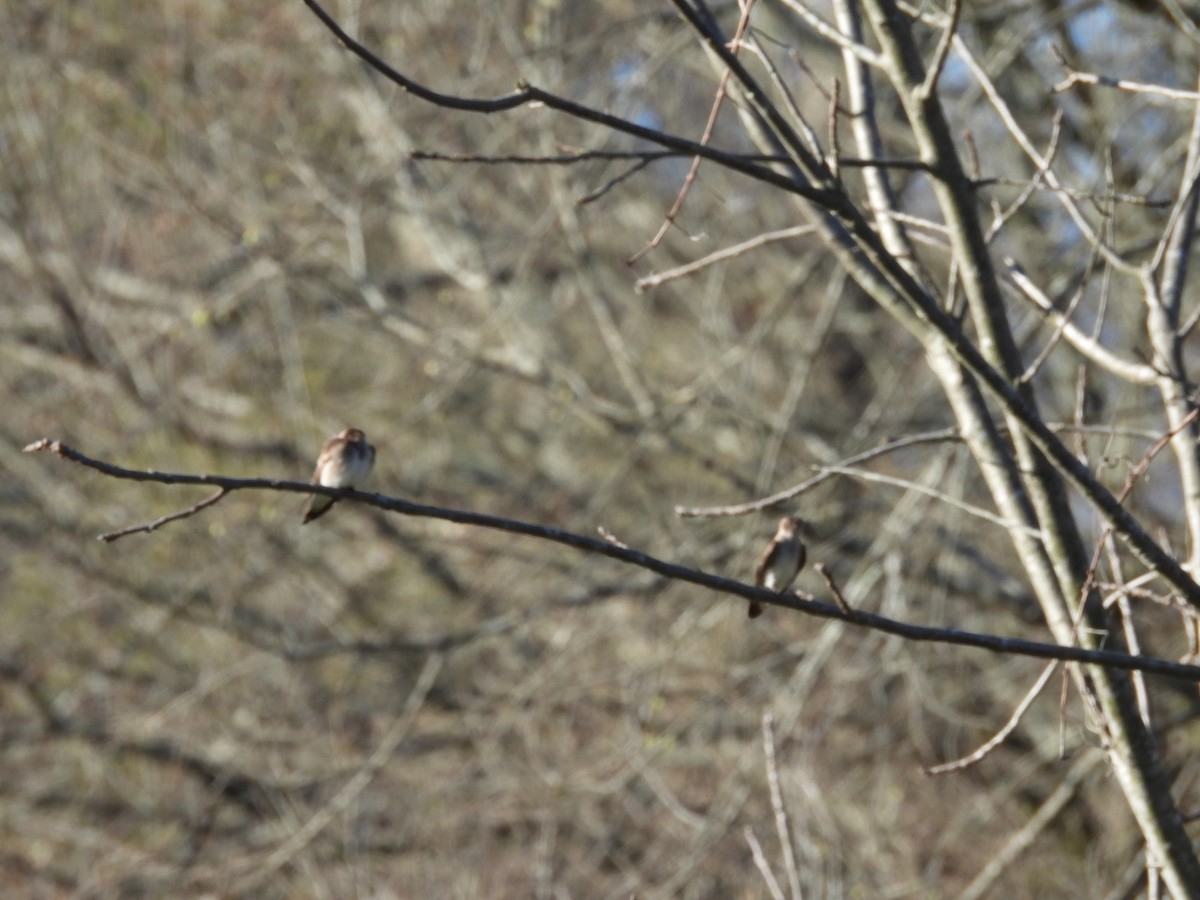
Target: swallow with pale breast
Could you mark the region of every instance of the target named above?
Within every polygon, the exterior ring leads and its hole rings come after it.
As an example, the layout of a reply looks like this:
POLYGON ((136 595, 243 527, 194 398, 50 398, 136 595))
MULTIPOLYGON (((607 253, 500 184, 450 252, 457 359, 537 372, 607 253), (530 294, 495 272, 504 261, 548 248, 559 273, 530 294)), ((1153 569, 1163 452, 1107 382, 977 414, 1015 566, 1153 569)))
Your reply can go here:
MULTIPOLYGON (((799 535, 800 530, 805 527, 804 521, 797 516, 784 516, 779 522, 777 531, 760 556, 755 572, 755 585, 781 594, 789 587, 805 564, 806 558, 806 548, 799 535)), ((764 606, 759 602, 751 601, 748 612, 750 618, 759 617, 764 611, 764 606)))
MULTIPOLYGON (((319 455, 311 481, 322 486, 341 488, 360 486, 369 474, 375 460, 375 449, 366 439, 364 432, 356 428, 347 428, 326 442, 319 455)), ((307 524, 327 512, 338 498, 313 494, 306 505, 303 524, 307 524)))

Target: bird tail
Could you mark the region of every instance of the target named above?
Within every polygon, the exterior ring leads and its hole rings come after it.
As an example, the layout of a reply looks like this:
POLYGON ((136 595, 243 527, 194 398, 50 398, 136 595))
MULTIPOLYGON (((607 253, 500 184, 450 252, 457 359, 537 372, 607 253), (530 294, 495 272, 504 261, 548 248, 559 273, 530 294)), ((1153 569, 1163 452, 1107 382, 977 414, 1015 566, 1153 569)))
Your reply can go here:
POLYGON ((336 498, 323 495, 312 495, 309 499, 306 508, 302 524, 307 524, 322 515, 329 510, 336 501, 336 498))

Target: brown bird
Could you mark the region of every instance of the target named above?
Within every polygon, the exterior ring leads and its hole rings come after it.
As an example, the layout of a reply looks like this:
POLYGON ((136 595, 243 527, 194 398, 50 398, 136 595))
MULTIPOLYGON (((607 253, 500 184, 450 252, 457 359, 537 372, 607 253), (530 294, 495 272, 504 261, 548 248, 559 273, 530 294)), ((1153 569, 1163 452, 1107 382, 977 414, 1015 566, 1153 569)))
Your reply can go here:
MULTIPOLYGON (((342 488, 359 486, 369 475, 375 459, 375 448, 367 442, 364 432, 356 428, 347 428, 327 441, 321 450, 311 481, 324 486, 342 488)), ((336 502, 336 498, 323 495, 313 494, 306 505, 303 524, 307 524, 325 513, 336 502)))
MULTIPOLYGON (((760 556, 755 572, 755 585, 782 594, 791 584, 806 562, 806 548, 798 534, 807 524, 797 516, 785 516, 780 519, 777 531, 760 556)), ((759 617, 764 611, 763 604, 751 600, 748 613, 751 618, 759 617)))

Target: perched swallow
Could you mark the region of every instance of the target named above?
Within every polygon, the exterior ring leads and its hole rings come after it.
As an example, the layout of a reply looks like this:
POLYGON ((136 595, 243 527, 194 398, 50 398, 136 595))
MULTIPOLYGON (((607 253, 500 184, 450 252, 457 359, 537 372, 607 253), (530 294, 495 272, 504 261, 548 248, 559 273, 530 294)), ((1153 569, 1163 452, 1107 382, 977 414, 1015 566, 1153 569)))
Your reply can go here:
MULTIPOLYGON (((367 442, 365 435, 359 428, 348 428, 328 440, 321 450, 311 481, 322 486, 344 488, 359 485, 369 476, 375 458, 375 448, 367 442)), ((324 514, 336 502, 336 498, 322 495, 311 495, 306 507, 303 525, 324 514)))
MULTIPOLYGON (((803 520, 794 516, 785 516, 780 520, 776 534, 768 544, 759 559, 755 572, 755 585, 781 594, 787 589, 803 567, 806 560, 806 547, 797 533, 806 526, 803 520)), ((752 601, 748 609, 749 617, 756 618, 764 612, 763 604, 752 601)))

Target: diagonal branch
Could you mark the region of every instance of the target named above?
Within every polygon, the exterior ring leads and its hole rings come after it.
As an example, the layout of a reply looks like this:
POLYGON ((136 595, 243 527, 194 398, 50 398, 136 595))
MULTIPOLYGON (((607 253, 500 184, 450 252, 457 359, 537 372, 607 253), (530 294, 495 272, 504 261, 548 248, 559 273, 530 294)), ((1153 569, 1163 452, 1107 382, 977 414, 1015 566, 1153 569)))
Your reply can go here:
MULTIPOLYGON (((1045 424, 1021 391, 981 353, 954 317, 944 312, 909 270, 887 248, 843 190, 836 188, 826 162, 814 157, 736 57, 684 0, 671 2, 742 86, 747 103, 788 151, 795 165, 786 174, 747 162, 745 158, 638 125, 524 84, 505 97, 484 101, 439 94, 406 78, 344 32, 315 0, 303 0, 323 22, 353 52, 404 90, 438 105, 484 113, 498 112, 537 102, 580 119, 711 160, 810 201, 826 214, 820 225, 829 250, 860 286, 920 339, 929 342, 935 334, 954 358, 975 377, 1004 409, 1006 415, 1100 513, 1144 565, 1160 573, 1191 604, 1200 609, 1200 586, 1177 560, 1153 539, 1045 424)), ((1064 201, 1081 228, 1091 237, 1095 233, 1070 199, 1064 201)), ((1100 250, 1121 272, 1133 269, 1102 244, 1100 250)), ((969 64, 976 63, 956 35, 953 45, 969 64)), ((1022 144, 1036 161, 1042 158, 1027 140, 1022 144)), ((1045 175, 1048 185, 1059 187, 1051 168, 1045 175)), ((992 87, 980 69, 978 76, 986 89, 992 87)), ((997 96, 998 111, 1007 111, 997 96)))
POLYGON ((1006 739, 1015 730, 1024 714, 1032 704, 1057 668, 1057 663, 1051 663, 1046 666, 1034 685, 1017 705, 1009 719, 999 731, 969 754, 958 759, 926 768, 925 772, 929 775, 939 775, 968 768, 980 762, 1006 739))
POLYGON ((322 23, 347 49, 408 93, 439 107, 486 114, 509 111, 520 107, 540 104, 580 119, 690 155, 712 160, 729 169, 807 198, 821 205, 828 205, 833 192, 812 187, 769 168, 753 163, 740 154, 723 151, 655 129, 649 128, 521 82, 514 92, 491 99, 467 98, 435 91, 402 74, 342 29, 335 19, 315 0, 302 0, 322 23))
POLYGON ((848 612, 839 606, 797 593, 780 593, 663 560, 619 543, 537 524, 459 509, 430 506, 384 495, 286 480, 132 470, 88 457, 59 441, 43 439, 26 446, 26 452, 49 452, 114 478, 173 485, 213 485, 231 492, 238 490, 263 490, 293 493, 314 493, 356 501, 379 509, 415 517, 431 518, 531 537, 623 562, 670 578, 744 599, 782 607, 822 618, 833 619, 919 642, 942 643, 1040 659, 1085 663, 1128 671, 1139 671, 1200 683, 1200 666, 1113 651, 1093 650, 911 623, 855 609, 848 612))
POLYGON ((205 499, 183 510, 159 518, 143 525, 133 526, 100 535, 98 539, 106 543, 110 543, 120 538, 137 533, 150 533, 171 522, 190 517, 219 502, 229 492, 224 488, 220 488, 217 492, 205 499))

